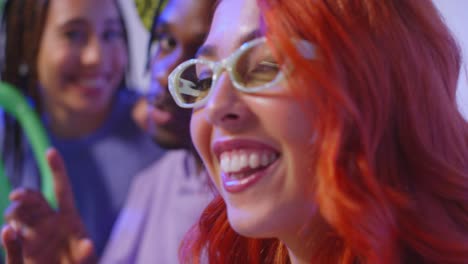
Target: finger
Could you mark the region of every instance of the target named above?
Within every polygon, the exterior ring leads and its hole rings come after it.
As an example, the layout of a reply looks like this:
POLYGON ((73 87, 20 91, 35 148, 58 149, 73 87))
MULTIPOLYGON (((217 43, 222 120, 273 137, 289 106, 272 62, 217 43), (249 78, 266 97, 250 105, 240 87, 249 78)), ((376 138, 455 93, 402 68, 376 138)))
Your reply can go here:
POLYGON ((78 263, 82 264, 89 263, 97 263, 97 259, 94 250, 94 246, 91 240, 87 238, 83 238, 72 244, 73 247, 71 248, 73 263, 78 263))
POLYGON ((11 191, 9 195, 9 199, 12 201, 17 200, 22 198, 28 190, 28 189, 20 187, 21 188, 17 188, 11 191))
POLYGON ((57 259, 64 248, 67 248, 66 243, 65 244, 66 238, 62 228, 68 223, 59 220, 61 220, 57 213, 54 213, 39 225, 34 228, 29 228, 24 226, 20 226, 20 235, 22 243, 23 255, 27 260, 34 260, 38 263, 52 263, 52 260, 57 259))
POLYGON ((14 199, 9 206, 5 211, 4 216, 7 221, 12 221, 14 220, 22 224, 34 227, 38 225, 47 218, 55 212, 53 211, 40 193, 36 191, 24 190, 20 190, 22 191, 17 191, 12 195, 14 199))
POLYGON ((17 188, 10 193, 9 197, 12 202, 17 202, 22 204, 26 206, 38 207, 49 212, 53 212, 53 209, 50 207, 42 193, 39 191, 30 189, 22 188, 17 188))
POLYGON ((60 235, 55 234, 39 232, 34 232, 37 230, 32 230, 31 232, 21 233, 21 238, 23 249, 23 254, 24 258, 30 260, 34 260, 38 263, 51 263, 55 260, 59 258, 60 254, 66 246, 65 241, 60 235))
POLYGON ((1 233, 2 241, 6 251, 6 263, 9 264, 22 264, 23 262, 23 258, 21 246, 21 243, 16 233, 13 229, 12 227, 7 225, 3 228, 1 233))
POLYGON ((66 170, 65 164, 63 160, 58 151, 53 148, 48 149, 46 154, 49 165, 51 167, 54 184, 54 189, 58 204, 61 211, 70 212, 68 211, 76 212, 73 195, 72 189, 70 184, 66 170))
POLYGON ((34 227, 40 224, 44 219, 48 217, 48 214, 44 210, 40 210, 39 208, 31 206, 26 206, 23 204, 16 202, 12 202, 5 212, 4 217, 7 222, 15 221, 24 225, 34 227))

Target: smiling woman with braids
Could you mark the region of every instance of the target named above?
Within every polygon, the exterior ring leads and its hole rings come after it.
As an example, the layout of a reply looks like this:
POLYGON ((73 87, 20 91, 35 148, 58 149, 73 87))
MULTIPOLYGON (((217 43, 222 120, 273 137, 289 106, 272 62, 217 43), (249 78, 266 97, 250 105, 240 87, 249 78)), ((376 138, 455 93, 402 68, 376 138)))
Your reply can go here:
POLYGON ((179 106, 192 109, 191 132, 193 141, 219 194, 205 210, 197 226, 187 236, 181 254, 184 263, 381 263, 468 263, 468 126, 457 108, 455 94, 461 60, 458 47, 431 0, 295 0, 222 0, 217 7, 210 32, 196 59, 181 64, 169 77, 169 89, 179 106))
MULTIPOLYGON (((98 255, 102 252, 114 222, 124 203, 132 177, 161 156, 162 150, 153 143, 150 137, 141 131, 132 118, 131 112, 137 97, 125 87, 125 76, 128 65, 127 36, 123 19, 116 0, 9 0, 6 6, 4 19, 6 39, 5 64, 2 70, 2 80, 13 84, 28 98, 41 116, 53 146, 62 154, 69 173, 73 193, 79 213, 93 242, 98 255)), ((53 211, 32 205, 29 199, 35 197, 30 189, 37 189, 39 183, 36 167, 31 158, 31 151, 16 122, 7 117, 5 131, 0 132, 7 173, 15 190, 10 197, 13 201, 6 215, 6 219, 19 224, 21 232, 44 224, 44 219, 53 211), (36 209, 35 215, 40 217, 30 218, 32 209, 36 209)), ((51 229, 66 226, 68 222, 48 228, 51 229)), ((45 250, 33 254, 45 254, 45 250)), ((32 232, 23 232, 25 236, 32 232)))

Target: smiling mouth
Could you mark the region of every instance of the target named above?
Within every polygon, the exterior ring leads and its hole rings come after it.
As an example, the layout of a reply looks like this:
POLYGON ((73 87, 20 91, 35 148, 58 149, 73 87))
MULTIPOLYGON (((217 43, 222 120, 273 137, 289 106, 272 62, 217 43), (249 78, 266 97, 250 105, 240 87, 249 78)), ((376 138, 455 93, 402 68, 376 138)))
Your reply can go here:
POLYGON ((97 77, 95 78, 84 78, 79 80, 78 83, 80 85, 84 87, 88 87, 92 89, 99 89, 107 84, 107 82, 106 78, 102 77, 97 77))
POLYGON ((239 192, 244 190, 256 182, 267 173, 267 171, 280 157, 279 153, 269 150, 247 150, 237 150, 222 152, 219 158, 223 181, 225 189, 229 192, 239 192))

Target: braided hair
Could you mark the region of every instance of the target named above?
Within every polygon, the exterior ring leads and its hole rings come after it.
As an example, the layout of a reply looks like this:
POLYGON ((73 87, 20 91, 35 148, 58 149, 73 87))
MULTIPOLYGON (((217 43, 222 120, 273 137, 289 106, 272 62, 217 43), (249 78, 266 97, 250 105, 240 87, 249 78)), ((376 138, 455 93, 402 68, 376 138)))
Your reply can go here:
MULTIPOLYGON (((165 5, 167 1, 165 0, 159 0, 157 3, 155 10, 154 8, 154 13, 152 17, 151 27, 149 32, 150 34, 149 40, 147 44, 146 61, 146 71, 148 71, 150 66, 151 60, 151 47, 153 43, 156 39, 155 30, 158 25, 160 16, 163 8, 165 5)), ((141 18, 144 19, 144 17, 141 18)), ((143 1, 138 1, 141 2, 143 1)))

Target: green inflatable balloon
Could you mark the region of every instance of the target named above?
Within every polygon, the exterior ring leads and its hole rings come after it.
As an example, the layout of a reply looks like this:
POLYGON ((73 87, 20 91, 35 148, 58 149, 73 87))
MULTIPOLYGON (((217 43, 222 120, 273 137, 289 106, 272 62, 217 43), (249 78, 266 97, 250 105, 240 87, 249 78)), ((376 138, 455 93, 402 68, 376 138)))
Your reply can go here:
MULTIPOLYGON (((53 184, 52 173, 45 156, 46 151, 50 145, 44 129, 35 111, 30 106, 26 100, 19 91, 12 86, 4 82, 0 82, 0 108, 14 117, 19 122, 32 148, 34 156, 37 162, 41 177, 41 191, 46 199, 53 208, 57 208, 57 204, 53 188, 53 184)), ((9 203, 8 196, 11 190, 10 184, 7 177, 6 178, 4 167, 2 163, 3 159, 0 158, 0 215, 3 215, 3 213, 9 203)), ((0 226, 3 225, 3 217, 0 217, 0 226)))

